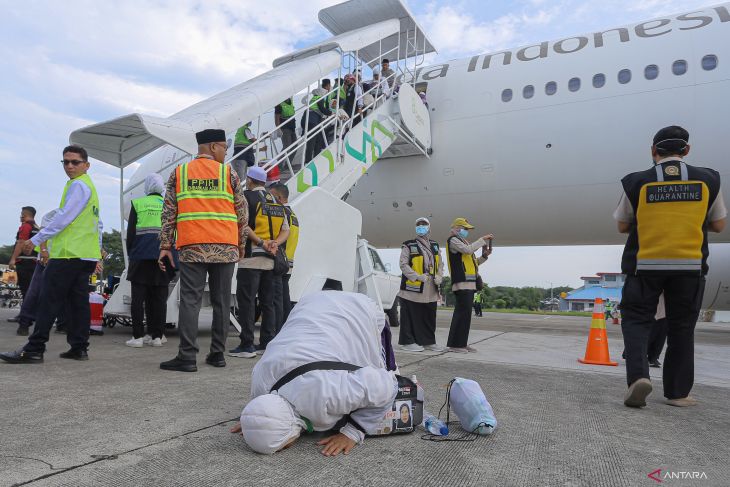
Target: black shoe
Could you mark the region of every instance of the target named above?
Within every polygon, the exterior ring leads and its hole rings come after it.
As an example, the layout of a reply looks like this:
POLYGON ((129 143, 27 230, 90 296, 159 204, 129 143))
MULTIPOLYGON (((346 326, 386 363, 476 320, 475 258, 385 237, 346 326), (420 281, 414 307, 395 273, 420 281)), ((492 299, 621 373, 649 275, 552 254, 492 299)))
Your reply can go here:
POLYGON ((266 349, 266 345, 265 345, 257 344, 259 345, 255 345, 256 353, 258 355, 263 355, 266 349))
POLYGON ((89 360, 88 353, 86 350, 76 350, 72 349, 62 353, 58 356, 65 359, 71 359, 81 361, 85 361, 89 360))
POLYGON ((7 321, 13 323, 20 321, 19 320, 19 315, 14 316, 16 317, 8 318, 7 321))
POLYGON ((224 358, 224 354, 221 352, 215 352, 207 355, 205 362, 210 365, 216 367, 226 367, 226 362, 224 358))
POLYGON ((160 369, 166 370, 186 372, 197 372, 197 366, 195 360, 185 360, 178 357, 165 362, 160 363, 160 369))
POLYGON ((89 332, 90 336, 103 336, 104 334, 104 332, 91 329, 90 330, 89 332))
POLYGON ((657 360, 654 360, 649 362, 650 367, 656 368, 660 368, 661 367, 661 363, 657 360))
POLYGON ((29 327, 21 326, 19 326, 16 332, 16 335, 21 336, 28 336, 29 334, 29 327))
POLYGON ((65 327, 59 328, 60 327, 56 327, 55 333, 60 334, 66 334, 67 332, 65 327))
POLYGON ((28 364, 43 363, 43 354, 35 352, 28 352, 23 349, 11 352, 0 353, 0 359, 8 363, 17 364, 23 363, 28 364))

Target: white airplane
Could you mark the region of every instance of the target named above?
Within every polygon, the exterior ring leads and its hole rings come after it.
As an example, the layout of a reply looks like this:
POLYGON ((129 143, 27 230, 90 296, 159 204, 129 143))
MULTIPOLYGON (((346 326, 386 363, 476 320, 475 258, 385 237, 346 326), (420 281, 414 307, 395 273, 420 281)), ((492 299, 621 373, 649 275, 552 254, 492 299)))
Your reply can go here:
MULTIPOLYGON (((651 167, 650 140, 659 127, 677 124, 689 129, 692 148, 688 163, 717 169, 725 182, 722 189, 726 203, 730 201, 730 162, 727 155, 725 114, 730 110, 730 2, 713 7, 626 26, 418 68, 399 75, 401 83, 412 82, 415 70, 415 89, 427 92, 430 121, 429 151, 398 151, 395 145, 360 179, 345 200, 363 215, 362 235, 378 247, 396 247, 410 235, 415 217, 425 215, 431 219, 434 235, 446 235, 452 218, 464 215, 480 229, 495 234, 499 246, 617 244, 625 242, 611 216, 621 193, 620 179, 627 173, 651 167)), ((112 162, 120 167, 155 148, 163 147, 148 157, 135 173, 125 191, 125 201, 141 195, 141 182, 149 172, 161 172, 165 178, 192 149, 168 133, 184 126, 176 117, 183 113, 186 122, 209 103, 225 98, 225 92, 162 121, 135 115, 115 121, 134 122, 158 140, 124 161, 112 162)), ((730 244, 730 231, 712 237, 710 269, 703 308, 730 310, 730 244)), ((320 11, 320 20, 336 35, 352 29, 332 27, 346 18, 347 6, 362 8, 364 1, 356 0, 320 11)), ((312 48, 317 54, 304 50, 275 61, 275 66, 307 62, 306 56, 321 56, 327 41, 312 48)), ((399 0, 371 0, 373 23, 384 19, 399 0)), ((221 128, 235 128, 247 120, 248 114, 232 118, 226 114, 217 119, 221 128)), ((94 130, 83 129, 72 134, 72 140, 85 144, 93 143, 94 130)), ((272 104, 261 103, 255 113, 261 114, 284 98, 277 94, 272 104)), ((424 36, 423 51, 433 50, 424 36)))

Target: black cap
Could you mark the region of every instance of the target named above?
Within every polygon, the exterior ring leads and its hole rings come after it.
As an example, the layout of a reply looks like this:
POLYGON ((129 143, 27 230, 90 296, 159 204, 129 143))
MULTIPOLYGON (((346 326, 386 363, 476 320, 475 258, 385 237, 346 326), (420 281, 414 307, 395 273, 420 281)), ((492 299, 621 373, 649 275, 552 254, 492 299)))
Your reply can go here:
POLYGON ((653 138, 653 145, 656 146, 659 151, 674 154, 678 154, 683 152, 689 141, 689 134, 687 130, 679 126, 668 126, 658 131, 653 138))
POLYGON ((196 140, 199 145, 218 142, 225 142, 226 140, 225 131, 220 129, 207 129, 200 132, 196 133, 196 140))

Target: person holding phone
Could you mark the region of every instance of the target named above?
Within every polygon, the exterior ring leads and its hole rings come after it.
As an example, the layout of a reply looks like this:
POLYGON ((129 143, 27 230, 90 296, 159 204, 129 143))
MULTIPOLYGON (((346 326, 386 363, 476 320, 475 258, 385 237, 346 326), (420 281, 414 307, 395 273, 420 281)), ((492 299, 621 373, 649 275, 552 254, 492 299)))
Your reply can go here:
POLYGON ((168 286, 171 279, 168 272, 174 276, 174 269, 171 265, 167 273, 160 268, 157 261, 159 254, 159 236, 161 228, 161 215, 163 207, 164 182, 160 174, 154 173, 147 176, 144 183, 145 196, 132 200, 128 222, 126 243, 129 260, 127 278, 132 284, 132 298, 131 309, 133 337, 125 343, 128 347, 139 348, 146 344, 157 347, 162 346, 168 294, 168 286), (144 333, 145 320, 147 324, 147 334, 144 333))
POLYGON ((473 301, 475 292, 481 290, 481 279, 478 272, 479 266, 486 261, 491 253, 491 241, 494 235, 488 234, 471 243, 467 240, 470 230, 476 228, 465 218, 456 218, 452 223, 450 236, 447 241, 447 251, 449 270, 452 280, 452 290, 456 298, 447 344, 449 351, 459 353, 476 352, 476 349, 468 345, 468 337, 470 329, 473 301), (481 248, 482 256, 478 258, 474 254, 481 248))

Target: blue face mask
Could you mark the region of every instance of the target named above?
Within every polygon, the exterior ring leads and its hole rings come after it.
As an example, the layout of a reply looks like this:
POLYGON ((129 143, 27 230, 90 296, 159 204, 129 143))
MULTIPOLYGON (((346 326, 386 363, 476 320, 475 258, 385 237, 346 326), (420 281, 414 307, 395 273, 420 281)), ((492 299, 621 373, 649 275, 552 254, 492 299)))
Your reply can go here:
POLYGON ((421 225, 422 226, 417 226, 415 230, 417 235, 420 236, 424 236, 428 234, 430 229, 430 227, 421 225))
POLYGON ((469 233, 469 231, 465 229, 461 228, 458 233, 460 237, 465 239, 468 237, 469 233))

